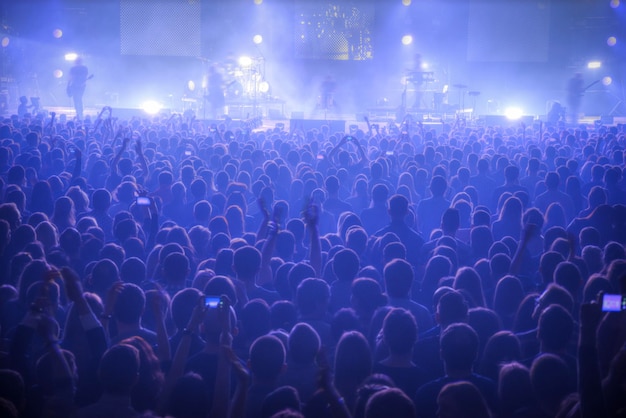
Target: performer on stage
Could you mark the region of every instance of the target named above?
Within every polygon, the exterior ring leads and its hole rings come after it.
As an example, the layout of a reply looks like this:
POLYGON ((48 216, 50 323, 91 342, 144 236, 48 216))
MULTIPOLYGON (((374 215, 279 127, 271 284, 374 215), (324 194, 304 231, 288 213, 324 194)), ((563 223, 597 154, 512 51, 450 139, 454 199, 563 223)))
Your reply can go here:
POLYGON ((76 116, 78 120, 83 120, 83 97, 86 87, 86 81, 92 77, 88 75, 88 69, 82 62, 82 60, 79 56, 75 61, 74 65, 70 70, 69 75, 69 79, 67 87, 67 92, 68 96, 73 98, 74 105, 76 112, 76 116))
POLYGON ((210 116, 213 118, 218 118, 224 114, 225 99, 224 84, 223 78, 214 64, 209 69, 206 100, 208 101, 210 112, 210 116))
POLYGON ((569 118, 571 123, 575 125, 578 121, 578 116, 580 111, 580 107, 584 90, 584 81, 581 73, 577 73, 568 81, 567 90, 567 98, 569 118))
POLYGON ((410 71, 409 77, 415 88, 415 101, 413 105, 414 110, 418 110, 422 108, 423 88, 424 80, 423 76, 422 59, 421 55, 417 52, 414 57, 414 61, 412 67, 410 71))
POLYGON ((334 94, 336 89, 336 82, 331 75, 327 75, 323 81, 320 86, 320 100, 319 107, 324 110, 330 110, 335 108, 334 94))

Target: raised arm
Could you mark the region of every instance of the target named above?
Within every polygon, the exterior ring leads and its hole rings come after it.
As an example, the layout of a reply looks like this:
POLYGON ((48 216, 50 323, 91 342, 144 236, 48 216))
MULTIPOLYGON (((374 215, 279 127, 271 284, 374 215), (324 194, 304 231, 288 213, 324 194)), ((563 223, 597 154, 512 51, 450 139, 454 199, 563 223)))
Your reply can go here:
POLYGON ((310 253, 309 257, 311 265, 316 273, 316 277, 321 277, 322 273, 322 258, 321 245, 318 226, 319 220, 319 207, 311 202, 310 201, 305 212, 305 222, 308 228, 311 242, 310 245, 310 253))
POLYGON ((137 158, 142 168, 143 176, 143 184, 145 184, 146 180, 147 180, 149 175, 147 162, 143 153, 143 149, 141 141, 141 139, 137 139, 135 146, 135 150, 137 155, 137 158))
POLYGON ((120 148, 117 154, 116 154, 111 162, 110 166, 111 172, 117 176, 119 176, 118 168, 118 164, 120 160, 122 155, 126 149, 130 141, 130 137, 124 137, 120 148))

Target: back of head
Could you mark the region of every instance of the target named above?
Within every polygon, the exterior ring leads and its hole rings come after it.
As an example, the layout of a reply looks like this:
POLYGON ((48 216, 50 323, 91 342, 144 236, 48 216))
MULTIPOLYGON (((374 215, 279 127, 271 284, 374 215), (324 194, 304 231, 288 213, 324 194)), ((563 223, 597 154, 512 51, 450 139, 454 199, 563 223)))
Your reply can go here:
POLYGON ((144 312, 146 300, 145 295, 142 289, 136 285, 131 283, 125 283, 121 291, 118 295, 114 309, 114 315, 117 321, 124 323, 133 323, 139 320, 144 312))
POLYGON ((408 199, 402 195, 397 194, 392 196, 389 200, 389 214, 393 220, 401 220, 405 217, 408 212, 408 199))
POLYGON ((466 322, 468 318, 468 307, 467 303, 461 294, 457 291, 451 290, 441 296, 437 304, 437 315, 438 321, 443 328, 453 323, 460 322, 466 322))
POLYGON ((402 390, 395 388, 388 388, 377 392, 370 398, 366 405, 365 414, 365 418, 384 418, 388 417, 403 418, 414 418, 416 415, 416 410, 412 401, 402 390))
POLYGON ((243 280, 252 280, 260 269, 261 261, 261 255, 259 250, 251 246, 243 246, 236 250, 233 257, 233 268, 238 277, 243 280))
POLYGON ((435 196, 443 196, 447 188, 447 183, 446 179, 442 176, 436 175, 431 180, 430 187, 431 193, 435 196))
POLYGON ((338 280, 350 282, 355 278, 360 268, 359 259, 358 255, 352 249, 342 249, 335 254, 332 265, 333 271, 338 280))
POLYGON ((449 208, 444 211, 442 216, 441 223, 442 230, 446 233, 455 233, 459 229, 460 223, 460 218, 459 211, 454 208, 449 208))
POLYGON ((195 307, 197 306, 198 301, 202 294, 199 290, 192 288, 186 288, 176 293, 173 297, 170 304, 170 312, 174 323, 179 330, 183 330, 187 324, 195 307))
POLYGON ((169 415, 182 418, 202 418, 208 416, 211 405, 211 395, 209 387, 199 375, 194 373, 189 373, 179 378, 174 385, 170 394, 168 411, 169 415))
POLYGON ((401 308, 394 308, 386 314, 383 324, 383 338, 391 354, 398 355, 402 355, 410 353, 417 339, 417 326, 414 316, 408 311, 401 308))
POLYGON ((441 389, 437 397, 438 409, 438 417, 443 418, 490 418, 491 414, 483 396, 476 386, 472 383, 464 381, 447 384, 441 389))
POLYGON ((330 295, 330 290, 328 284, 323 280, 315 278, 307 278, 300 283, 296 292, 296 304, 299 311, 302 316, 307 316, 326 309, 330 295))
POLYGON ((285 363, 285 349, 281 341, 275 336, 266 335, 258 338, 254 341, 250 348, 249 357, 249 366, 253 376, 261 380, 268 381, 272 381, 279 377, 285 363))
POLYGON ((468 325, 463 323, 456 323, 447 327, 441 334, 440 341, 441 355, 448 372, 453 371, 460 371, 471 370, 474 362, 478 354, 478 346, 479 342, 477 333, 468 325))
POLYGON ((372 199, 374 202, 381 203, 386 201, 388 197, 389 191, 387 186, 383 184, 377 184, 372 190, 372 199))
POLYGON ((106 351, 100 361, 99 370, 99 376, 105 393, 120 395, 128 395, 135 384, 138 378, 140 364, 139 353, 135 347, 124 344, 120 344, 112 347, 106 351))
POLYGON ((554 414, 558 408, 562 400, 569 394, 575 391, 572 377, 565 362, 558 356, 551 354, 542 354, 533 361, 530 372, 531 381, 534 393, 543 409, 547 412, 554 414))
POLYGON ((367 340, 359 331, 348 331, 342 335, 336 348, 334 370, 335 368, 335 382, 339 390, 347 385, 355 387, 359 385, 371 374, 372 362, 371 354, 367 340))
POLYGON ((393 298, 404 298, 408 297, 411 287, 413 283, 414 275, 412 267, 408 262, 402 259, 394 259, 385 265, 383 272, 386 290, 388 295, 393 298))
POLYGON ((500 399, 502 408, 508 412, 512 412, 522 408, 531 406, 534 402, 530 377, 530 372, 526 366, 516 362, 511 362, 501 366, 499 373, 498 384, 498 395, 500 399))
POLYGON ((560 352, 568 346, 574 331, 574 321, 571 314, 564 308, 559 305, 553 304, 543 310, 539 318, 538 333, 538 337, 541 342, 544 351, 553 352, 560 352))
POLYGON ((554 282, 562 286, 570 292, 570 293, 574 299, 578 301, 583 280, 579 269, 573 262, 565 261, 558 264, 554 272, 554 282))
POLYGON ((305 323, 299 323, 294 326, 289 335, 288 346, 289 344, 289 356, 293 363, 307 365, 313 363, 317 355, 320 348, 320 338, 316 331, 309 325, 305 323))

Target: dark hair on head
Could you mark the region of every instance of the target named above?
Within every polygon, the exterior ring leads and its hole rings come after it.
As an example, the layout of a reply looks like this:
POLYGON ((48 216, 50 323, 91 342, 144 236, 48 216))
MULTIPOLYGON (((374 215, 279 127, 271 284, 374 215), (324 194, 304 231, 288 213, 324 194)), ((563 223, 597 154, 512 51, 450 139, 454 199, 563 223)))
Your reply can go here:
POLYGON ((254 278, 260 267, 261 263, 261 252, 254 247, 250 246, 246 246, 239 248, 234 252, 233 261, 233 268, 241 280, 250 280, 254 278))
POLYGON ((278 377, 285 363, 285 349, 281 341, 275 336, 264 335, 256 339, 251 345, 249 354, 250 368, 251 372, 258 378, 264 380, 273 380, 278 377))
POLYGON ((454 408, 463 411, 464 416, 476 418, 491 418, 491 413, 484 397, 477 387, 472 383, 468 381, 460 381, 446 384, 440 391, 437 398, 437 402, 440 409, 447 409, 445 404, 454 405, 454 408))
POLYGON ((303 316, 311 315, 329 303, 330 291, 328 284, 324 280, 315 278, 306 278, 298 286, 296 293, 296 305, 302 317, 303 316))
POLYGON ((125 344, 118 344, 108 349, 104 354, 100 361, 99 368, 99 375, 102 386, 105 393, 121 395, 128 395, 137 381, 140 367, 140 361, 139 352, 135 347, 125 344))
POLYGON ((373 394, 367 403, 365 410, 365 418, 384 418, 392 416, 398 418, 413 418, 416 414, 416 410, 412 400, 401 390, 396 388, 387 388, 373 394))
POLYGON ((301 401, 297 390, 290 386, 281 386, 266 396, 261 406, 261 418, 288 418, 303 417, 299 412, 301 409, 301 401))
POLYGON ((335 368, 335 384, 338 390, 342 392, 349 388, 355 389, 371 374, 372 364, 372 358, 368 343, 365 337, 359 331, 347 331, 341 337, 336 348, 334 370, 335 368))
POLYGON ((477 333, 468 325, 463 323, 455 323, 448 326, 441 334, 440 340, 441 356, 448 370, 460 370, 471 369, 473 363, 478 355, 479 341, 477 333))
POLYGON ((144 311, 146 300, 143 290, 137 285, 130 283, 125 283, 121 291, 118 295, 114 309, 114 316, 119 322, 128 323, 132 323, 140 319, 144 311))
POLYGON ((490 337, 485 344, 480 364, 480 373, 485 376, 497 381, 499 367, 504 363, 512 361, 518 361, 522 359, 521 345, 518 337, 513 332, 506 330, 496 332, 490 337))
POLYGON ((288 350, 290 359, 297 364, 305 365, 308 364, 313 364, 321 346, 319 335, 309 324, 301 322, 295 325, 292 329, 289 335, 288 346, 289 350, 288 350))
POLYGON ((173 321, 178 330, 182 331, 186 326, 191 316, 193 311, 197 305, 199 299, 202 295, 202 293, 196 289, 190 288, 186 288, 176 293, 172 298, 170 304, 170 313, 173 321))
POLYGON ((383 339, 392 354, 401 355, 410 353, 417 339, 417 333, 418 331, 416 322, 411 312, 401 308, 394 308, 386 314, 383 324, 383 339))
POLYGON ((280 300, 275 302, 274 302, 270 308, 270 318, 271 328, 275 330, 280 329, 290 332, 297 321, 298 313, 296 307, 291 301, 285 300, 280 300))

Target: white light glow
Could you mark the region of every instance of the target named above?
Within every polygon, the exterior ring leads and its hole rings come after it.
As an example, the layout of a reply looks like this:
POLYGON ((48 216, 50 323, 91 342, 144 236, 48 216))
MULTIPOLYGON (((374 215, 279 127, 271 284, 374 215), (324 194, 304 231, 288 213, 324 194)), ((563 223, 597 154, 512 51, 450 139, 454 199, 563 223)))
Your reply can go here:
POLYGON ((504 113, 507 119, 512 120, 519 120, 523 115, 523 111, 521 108, 517 107, 510 107, 506 108, 504 113))
POLYGON ((246 56, 241 56, 238 61, 239 65, 244 68, 248 68, 252 66, 252 60, 250 57, 246 56))
POLYGON ((402 44, 404 45, 408 45, 412 44, 413 40, 413 39, 412 35, 404 35, 401 40, 402 44))
POLYGON ((58 28, 53 30, 52 34, 54 38, 59 39, 63 36, 63 31, 60 29, 58 28))
POLYGON ((63 77, 63 71, 59 69, 57 69, 53 71, 53 76, 58 79, 63 77))
POLYGON ((602 84, 605 86, 607 86, 611 85, 613 80, 612 79, 610 76, 606 76, 602 78, 602 84))
POLYGON ((429 63, 425 62, 424 61, 421 65, 421 67, 423 70, 427 70, 429 67, 429 63))
POLYGON ((596 69, 601 68, 602 64, 600 61, 590 61, 589 63, 588 61, 587 68, 590 69, 596 69))
POLYGON ((195 87, 195 82, 193 80, 189 80, 187 84, 187 88, 191 91, 194 91, 196 86, 195 87))
POLYGON ((258 34, 253 36, 253 42, 258 45, 262 43, 263 41, 263 39, 262 35, 258 34))
POLYGON ((157 102, 153 100, 147 100, 149 101, 145 101, 142 105, 142 108, 147 114, 154 115, 158 113, 162 108, 162 104, 157 102))
POLYGON ((402 0, 402 4, 405 6, 410 6, 412 2, 411 0, 402 0))
POLYGON ((259 83, 259 90, 261 93, 265 93, 269 92, 270 86, 268 82, 266 81, 261 81, 263 82, 259 83))
POLYGON ((74 61, 78 58, 78 54, 73 52, 69 53, 66 53, 64 57, 65 60, 68 61, 74 61))
POLYGON ((6 36, 2 38, 1 42, 1 46, 5 48, 9 45, 10 41, 9 37, 6 37, 6 36))
POLYGON ((611 0, 610 2, 610 6, 613 8, 615 8, 619 7, 620 3, 620 0, 611 0))
POLYGON ((607 39, 607 45, 611 46, 615 46, 617 42, 617 40, 615 36, 612 36, 607 39))

